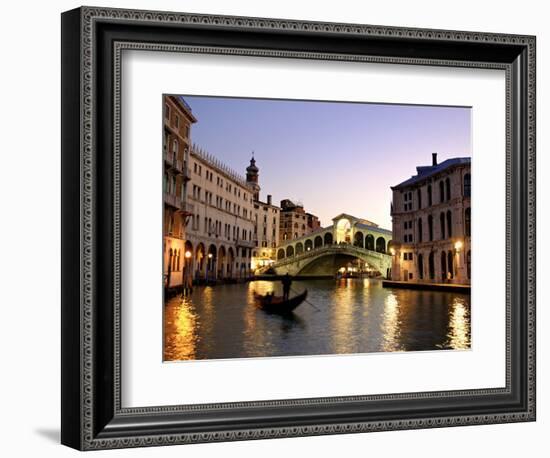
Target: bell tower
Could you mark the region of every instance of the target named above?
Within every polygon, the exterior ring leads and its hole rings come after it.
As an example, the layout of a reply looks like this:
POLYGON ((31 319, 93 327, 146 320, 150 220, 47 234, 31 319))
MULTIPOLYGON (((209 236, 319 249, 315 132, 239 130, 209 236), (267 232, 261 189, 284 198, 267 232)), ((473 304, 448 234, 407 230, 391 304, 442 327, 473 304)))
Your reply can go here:
POLYGON ((259 185, 259 169, 256 165, 256 162, 254 158, 254 152, 252 152, 252 157, 250 161, 250 165, 246 169, 246 178, 247 184, 253 189, 254 200, 259 201, 260 186, 259 185))

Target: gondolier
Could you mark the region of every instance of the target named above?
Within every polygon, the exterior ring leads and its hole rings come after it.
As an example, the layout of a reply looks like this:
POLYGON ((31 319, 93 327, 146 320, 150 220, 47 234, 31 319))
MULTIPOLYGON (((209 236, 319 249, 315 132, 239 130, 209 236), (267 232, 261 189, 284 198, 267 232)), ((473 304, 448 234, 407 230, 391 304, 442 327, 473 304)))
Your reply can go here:
POLYGON ((281 281, 282 281, 283 291, 283 300, 288 300, 289 298, 291 288, 292 280, 289 274, 287 272, 283 277, 281 281))

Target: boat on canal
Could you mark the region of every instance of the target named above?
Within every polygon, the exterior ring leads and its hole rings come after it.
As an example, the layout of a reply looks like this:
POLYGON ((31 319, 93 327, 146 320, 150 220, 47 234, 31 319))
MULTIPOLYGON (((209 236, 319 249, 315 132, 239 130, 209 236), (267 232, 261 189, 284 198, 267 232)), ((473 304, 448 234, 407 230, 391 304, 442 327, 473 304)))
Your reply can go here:
POLYGON ((308 292, 307 289, 302 293, 286 300, 281 296, 275 296, 271 294, 262 295, 254 292, 254 299, 257 307, 269 313, 284 314, 289 314, 303 302, 306 300, 308 292))

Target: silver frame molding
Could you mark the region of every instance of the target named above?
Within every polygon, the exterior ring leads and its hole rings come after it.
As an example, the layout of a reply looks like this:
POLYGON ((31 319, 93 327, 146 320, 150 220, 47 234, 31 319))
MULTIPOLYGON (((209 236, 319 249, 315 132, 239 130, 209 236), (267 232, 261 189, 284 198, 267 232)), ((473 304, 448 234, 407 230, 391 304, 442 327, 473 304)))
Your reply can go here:
POLYGON ((62 15, 62 109, 62 208, 62 443, 83 450, 238 440, 499 423, 535 420, 535 112, 535 37, 528 36, 237 17, 83 7, 62 15), (121 57, 124 50, 141 50, 327 60, 500 69, 506 71, 506 171, 506 388, 283 400, 213 404, 125 408, 121 407, 120 297, 120 206, 121 146, 120 131, 121 57), (402 52, 403 43, 413 44, 413 56, 402 52), (471 59, 472 52, 479 52, 479 58, 471 59))

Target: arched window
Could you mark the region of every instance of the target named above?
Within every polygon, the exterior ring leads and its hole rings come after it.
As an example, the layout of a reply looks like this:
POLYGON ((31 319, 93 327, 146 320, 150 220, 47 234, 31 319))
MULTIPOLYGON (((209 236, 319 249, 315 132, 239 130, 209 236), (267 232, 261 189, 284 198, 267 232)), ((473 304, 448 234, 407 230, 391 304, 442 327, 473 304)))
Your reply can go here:
POLYGON ((179 271, 180 269, 180 251, 178 248, 177 252, 176 263, 176 270, 179 271))
POLYGON ((418 221, 418 230, 417 239, 418 243, 422 243, 423 239, 423 229, 422 218, 419 218, 418 221))
POLYGON ((299 227, 298 223, 295 223, 294 226, 295 230, 296 229, 299 227))
POLYGON ((471 175, 468 173, 464 175, 464 197, 470 197, 471 195, 471 175))
POLYGON ((422 201, 421 188, 418 188, 417 191, 417 195, 418 209, 421 209, 422 207, 422 201))
POLYGON ((453 260, 453 255, 452 251, 448 251, 447 255, 448 263, 448 268, 449 278, 452 279, 454 275, 453 260))
POLYGON ((469 280, 471 277, 471 252, 470 249, 467 253, 466 258, 467 272, 467 276, 469 280))
POLYGON ((174 219, 173 214, 170 214, 169 218, 168 219, 168 232, 171 233, 173 232, 174 226, 174 219))
POLYGON ((430 185, 429 184, 427 189, 428 195, 428 206, 432 206, 432 186, 430 185))
POLYGON ((452 237, 452 215, 450 210, 448 210, 446 214, 447 224, 447 235, 449 238, 452 237))
POLYGON ((446 199, 447 201, 451 199, 451 185, 450 180, 448 177, 445 181, 446 189, 446 199))
POLYGON ((175 194, 176 186, 176 178, 175 176, 171 176, 170 179, 170 188, 169 193, 171 194, 175 194))
POLYGON ((445 213, 441 212, 440 215, 440 231, 441 239, 445 239, 445 213))
POLYGON ((419 279, 423 279, 423 258, 422 254, 418 254, 417 258, 418 268, 418 275, 419 279))
POLYGON ((465 209, 465 225, 464 229, 466 237, 471 235, 471 211, 470 207, 469 207, 465 209))
POLYGON ((295 233, 294 236, 294 238, 298 238, 298 233, 295 233))
POLYGON ((169 257, 167 265, 168 275, 173 270, 172 267, 174 252, 172 248, 170 248, 169 253, 169 257))
POLYGON ((434 257, 434 253, 432 250, 429 255, 429 276, 431 280, 434 280, 435 278, 435 266, 434 257))
POLYGON ((176 139, 174 139, 172 144, 172 148, 173 154, 177 154, 178 148, 178 140, 176 139))
POLYGON ((428 218, 428 223, 429 237, 429 241, 433 241, 433 219, 432 215, 429 215, 428 218))
POLYGON ((287 240, 288 238, 288 234, 285 232, 283 235, 283 240, 287 240))
POLYGON ((441 181, 439 181, 439 203, 444 202, 445 198, 444 189, 444 183, 441 179, 441 181))
POLYGON ((445 252, 443 250, 441 253, 441 277, 442 281, 445 281, 447 277, 447 272, 446 268, 447 264, 447 257, 445 252))

